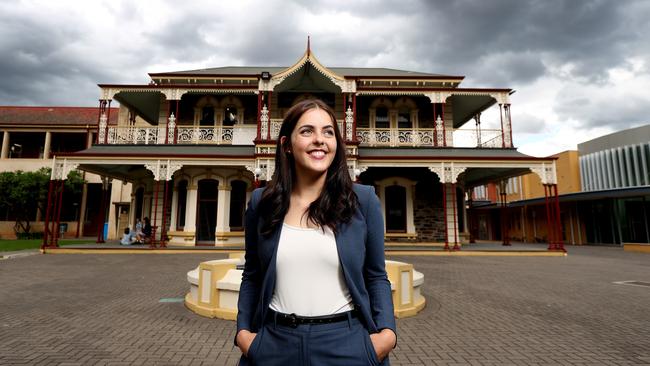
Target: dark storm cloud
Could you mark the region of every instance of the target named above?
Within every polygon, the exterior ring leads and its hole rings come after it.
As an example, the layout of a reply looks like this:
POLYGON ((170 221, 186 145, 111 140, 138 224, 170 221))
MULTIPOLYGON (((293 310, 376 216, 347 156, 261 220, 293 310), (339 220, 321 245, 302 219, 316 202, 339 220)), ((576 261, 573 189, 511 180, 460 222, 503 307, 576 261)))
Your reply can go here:
MULTIPOLYGON (((204 65, 199 67, 246 65, 290 66, 305 50, 307 34, 312 36, 312 50, 326 66, 388 67, 435 73, 467 76, 464 86, 511 87, 517 89, 549 76, 584 84, 602 85, 607 82, 609 68, 624 66, 630 57, 647 58, 650 52, 646 37, 650 30, 647 20, 650 3, 642 1, 566 0, 523 1, 519 0, 391 1, 267 1, 262 2, 220 3, 194 1, 146 3, 110 1, 98 6, 102 9, 90 11, 97 19, 75 19, 65 15, 67 6, 58 7, 61 14, 40 13, 37 6, 20 12, 23 2, 10 2, 0 6, 0 104, 94 104, 98 94, 96 83, 147 83, 147 73, 187 69, 183 65, 204 65), (99 39, 96 31, 90 32, 97 24, 114 24, 99 39)), ((556 110, 569 116, 568 109, 558 103, 556 110)))
POLYGON ((530 81, 547 73, 549 67, 570 63, 574 66, 570 77, 582 77, 592 81, 602 80, 608 68, 621 64, 633 49, 627 47, 634 45, 647 49, 646 43, 637 30, 647 28, 646 21, 630 19, 627 9, 639 2, 550 0, 546 1, 526 1, 512 0, 490 1, 462 1, 425 2, 431 21, 428 28, 431 39, 423 49, 449 50, 449 52, 439 52, 430 66, 443 69, 447 72, 465 74, 478 83, 483 84, 498 83, 503 73, 510 74, 506 79, 514 83, 530 81), (511 56, 489 66, 498 73, 484 72, 482 65, 485 60, 504 53, 511 56), (530 67, 530 55, 548 63, 545 67, 530 67), (475 74, 474 70, 483 71, 475 74))

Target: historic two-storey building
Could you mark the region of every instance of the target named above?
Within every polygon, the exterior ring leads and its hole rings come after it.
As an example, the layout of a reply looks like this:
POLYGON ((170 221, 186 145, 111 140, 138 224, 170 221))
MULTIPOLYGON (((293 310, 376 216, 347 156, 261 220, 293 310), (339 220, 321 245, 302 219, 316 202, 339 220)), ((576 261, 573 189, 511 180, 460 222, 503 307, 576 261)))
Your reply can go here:
MULTIPOLYGON (((55 156, 49 217, 56 222, 57 188, 72 168, 104 176, 105 188, 115 181, 131 183, 132 189, 127 224, 132 227, 136 218, 149 217, 157 229, 156 237, 168 239, 173 245, 227 245, 243 243, 243 217, 247 200, 254 187, 272 179, 276 137, 284 114, 294 103, 306 98, 320 98, 333 107, 339 117, 338 124, 347 144, 350 176, 364 184, 374 185, 383 206, 387 240, 444 243, 457 246, 468 231, 464 200, 467 192, 475 186, 534 171, 546 185, 555 185, 554 158, 534 158, 517 152, 513 145, 509 96, 512 89, 462 88, 463 77, 378 68, 341 68, 322 65, 308 47, 301 58, 291 67, 227 67, 150 74, 150 83, 143 85, 100 84, 101 96, 94 143, 85 151, 55 156), (498 108, 499 129, 481 129, 480 113, 491 107, 498 108), (120 104, 117 124, 110 123, 109 107, 113 100, 120 104)), ((51 236, 46 243, 54 244, 51 236)))

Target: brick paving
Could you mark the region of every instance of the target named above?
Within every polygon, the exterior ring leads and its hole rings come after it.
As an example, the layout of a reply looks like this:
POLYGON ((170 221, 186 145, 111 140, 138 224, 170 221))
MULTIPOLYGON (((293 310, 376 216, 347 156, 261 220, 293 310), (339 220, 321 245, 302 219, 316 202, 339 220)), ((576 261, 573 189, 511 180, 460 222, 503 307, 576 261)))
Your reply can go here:
MULTIPOLYGON (((424 294, 428 305, 417 317, 398 320, 399 345, 390 357, 394 365, 650 365, 650 287, 617 285, 615 281, 635 280, 650 282, 650 254, 624 252, 619 248, 595 247, 569 247, 569 257, 390 257, 413 263, 425 276, 424 294)), ((179 302, 160 303, 162 298, 182 298, 188 290, 185 273, 201 261, 223 257, 216 254, 148 255, 36 255, 0 261, 0 365, 234 365, 240 354, 233 344, 234 322, 203 318, 192 313, 179 302)))

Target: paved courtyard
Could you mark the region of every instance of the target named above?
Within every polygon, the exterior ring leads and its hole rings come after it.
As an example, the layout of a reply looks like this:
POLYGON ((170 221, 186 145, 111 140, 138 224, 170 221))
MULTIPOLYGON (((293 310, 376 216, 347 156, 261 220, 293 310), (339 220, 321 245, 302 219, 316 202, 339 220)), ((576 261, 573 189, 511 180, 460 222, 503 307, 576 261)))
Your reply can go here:
MULTIPOLYGON (((427 307, 417 317, 398 320, 398 346, 390 357, 394 365, 650 365, 650 287, 622 285, 613 282, 631 280, 650 282, 650 254, 623 252, 620 248, 569 247, 569 257, 390 257, 413 263, 425 276, 424 293, 427 299, 427 307)), ((35 255, 0 261, 0 364, 59 365, 105 364, 110 365, 234 365, 240 353, 233 345, 234 322, 203 318, 190 312, 178 301, 188 290, 186 272, 204 260, 224 257, 220 254, 138 255, 35 255)))

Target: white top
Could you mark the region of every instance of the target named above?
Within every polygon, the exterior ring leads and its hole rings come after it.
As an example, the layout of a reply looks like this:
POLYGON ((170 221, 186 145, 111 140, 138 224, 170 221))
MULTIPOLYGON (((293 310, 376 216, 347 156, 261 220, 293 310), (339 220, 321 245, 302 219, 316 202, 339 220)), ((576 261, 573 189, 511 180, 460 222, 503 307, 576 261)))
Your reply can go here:
POLYGON ((294 313, 301 316, 314 316, 329 315, 352 310, 352 300, 343 273, 340 263, 334 235, 330 228, 325 228, 325 232, 319 228, 302 228, 291 226, 285 223, 282 228, 277 250, 276 269, 276 281, 274 293, 269 307, 278 312, 289 314, 294 313))

